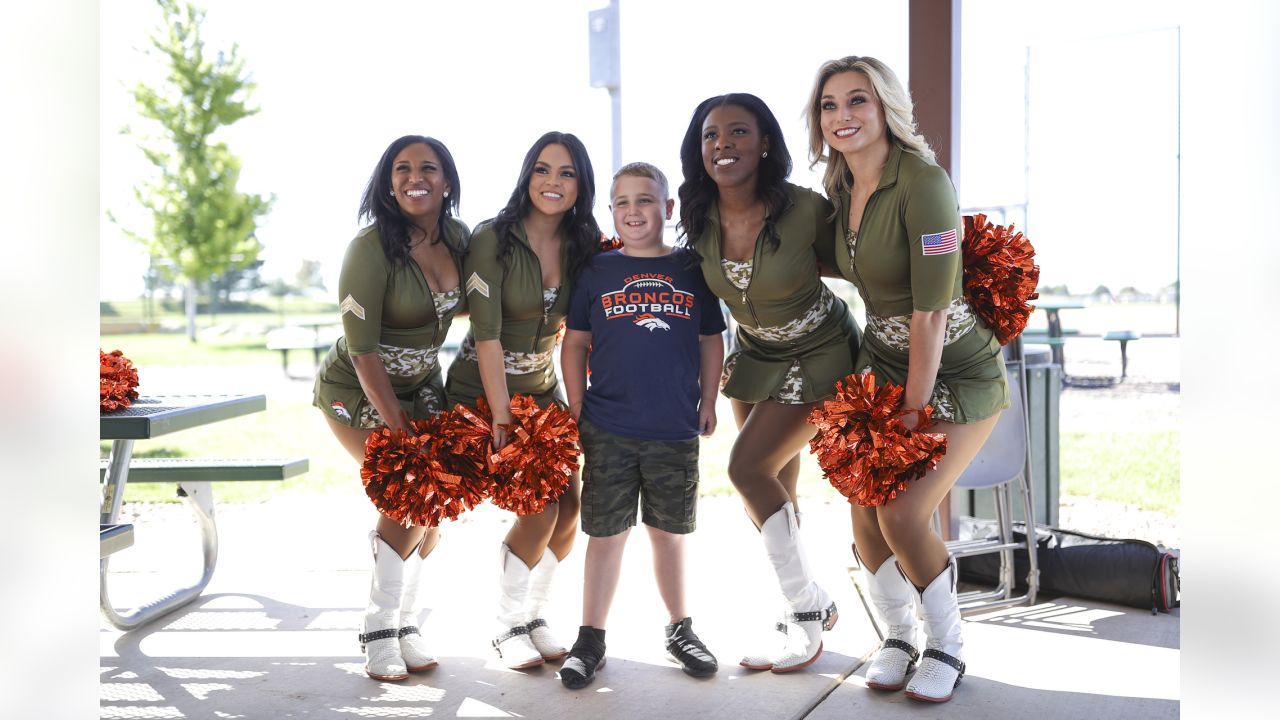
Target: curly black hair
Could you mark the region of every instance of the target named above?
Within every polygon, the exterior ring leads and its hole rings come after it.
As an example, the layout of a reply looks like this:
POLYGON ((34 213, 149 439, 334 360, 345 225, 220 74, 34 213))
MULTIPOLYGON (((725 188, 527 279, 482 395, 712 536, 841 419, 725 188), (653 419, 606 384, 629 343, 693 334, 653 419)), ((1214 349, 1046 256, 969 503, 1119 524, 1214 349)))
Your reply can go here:
POLYGON ((722 106, 734 105, 745 109, 755 117, 762 136, 769 141, 768 157, 761 159, 758 168, 757 197, 765 203, 767 210, 765 230, 770 249, 776 251, 781 241, 775 229, 776 221, 790 205, 786 180, 792 169, 792 160, 781 129, 775 117, 763 100, 749 93, 730 93, 709 98, 698 105, 693 114, 681 144, 680 154, 684 179, 678 189, 680 204, 680 219, 679 228, 682 242, 700 262, 701 258, 694 245, 705 229, 707 211, 718 196, 718 188, 704 167, 702 153, 702 126, 711 111, 722 106))

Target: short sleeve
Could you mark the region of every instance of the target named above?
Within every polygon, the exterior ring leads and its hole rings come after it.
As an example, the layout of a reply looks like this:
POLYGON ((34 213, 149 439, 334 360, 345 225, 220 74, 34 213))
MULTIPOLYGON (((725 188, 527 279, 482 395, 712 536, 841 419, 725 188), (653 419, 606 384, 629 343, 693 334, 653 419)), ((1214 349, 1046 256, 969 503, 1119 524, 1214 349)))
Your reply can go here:
POLYGON ((497 255, 497 236, 492 225, 487 223, 479 226, 471 237, 470 246, 463 264, 463 284, 470 315, 472 332, 476 341, 499 339, 502 328, 502 287, 505 273, 497 255))
POLYGON ((696 301, 700 309, 700 316, 699 335, 713 335, 723 333, 726 326, 718 297, 709 289, 701 272, 696 270, 689 273, 696 301))
POLYGON ((590 267, 584 269, 573 286, 570 303, 569 313, 566 319, 566 325, 569 330, 591 332, 591 311, 597 296, 592 287, 592 272, 590 267))
POLYGON ((338 282, 340 313, 346 345, 350 355, 366 354, 376 351, 381 337, 381 319, 390 267, 375 230, 367 230, 356 237, 349 245, 345 254, 338 282))
POLYGON ((833 271, 837 269, 835 254, 835 240, 834 211, 832 203, 820 195, 811 191, 813 219, 812 220, 814 249, 821 264, 829 270, 833 271))
POLYGON ((905 208, 905 225, 909 247, 909 260, 912 302, 914 310, 927 311, 945 309, 958 294, 962 260, 960 245, 963 235, 955 192, 948 175, 939 167, 930 165, 913 178, 905 208))

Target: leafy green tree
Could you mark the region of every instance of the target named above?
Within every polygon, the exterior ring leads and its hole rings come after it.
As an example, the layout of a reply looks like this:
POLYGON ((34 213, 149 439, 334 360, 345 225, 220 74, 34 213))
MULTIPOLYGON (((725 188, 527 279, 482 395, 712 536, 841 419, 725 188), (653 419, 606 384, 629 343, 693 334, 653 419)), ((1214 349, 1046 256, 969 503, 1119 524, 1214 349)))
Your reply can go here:
POLYGON ((295 287, 300 291, 304 292, 313 288, 321 290, 327 290, 322 273, 322 264, 319 260, 303 259, 295 277, 295 287))
POLYGON ((148 55, 158 55, 168 68, 167 78, 153 87, 141 82, 131 91, 139 114, 159 130, 158 135, 143 135, 128 128, 124 131, 139 138, 139 146, 158 172, 134 192, 138 202, 152 214, 153 226, 150 233, 124 232, 146 246, 151 254, 171 262, 186 282, 186 309, 189 341, 195 342, 196 289, 214 276, 252 266, 262 247, 255 234, 259 218, 267 214, 275 198, 243 193, 236 190, 242 163, 214 136, 219 129, 259 112, 247 102, 254 87, 235 46, 210 58, 199 32, 206 12, 180 0, 156 0, 164 15, 164 23, 152 37, 148 55))

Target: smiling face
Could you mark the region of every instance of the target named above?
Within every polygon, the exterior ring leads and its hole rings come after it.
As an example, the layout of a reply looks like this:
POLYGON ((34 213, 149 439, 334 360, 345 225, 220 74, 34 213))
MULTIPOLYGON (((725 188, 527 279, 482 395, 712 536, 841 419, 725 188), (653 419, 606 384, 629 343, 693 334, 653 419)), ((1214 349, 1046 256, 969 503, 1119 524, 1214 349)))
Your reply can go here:
POLYGON ((578 199, 578 174, 569 151, 564 145, 556 143, 547 145, 540 153, 534 165, 529 181, 528 192, 533 205, 533 211, 550 216, 559 216, 569 211, 578 199))
POLYGON ((618 177, 613 186, 611 202, 611 210, 615 229, 625 248, 646 249, 661 245, 663 235, 664 221, 670 219, 675 201, 668 199, 659 182, 649 177, 624 175, 618 177))
POLYGON ((731 187, 754 181, 762 154, 768 150, 768 138, 762 136, 757 119, 749 110, 737 105, 722 105, 711 110, 702 124, 702 157, 705 170, 719 187, 731 187))
POLYGON ((820 110, 820 123, 824 139, 833 151, 846 155, 858 153, 888 141, 884 111, 868 77, 861 72, 849 71, 833 75, 824 84, 819 102, 820 110))
POLYGON ((450 189, 437 154, 428 144, 414 143, 403 148, 393 161, 391 171, 391 185, 397 203, 403 215, 414 220, 422 220, 437 217, 444 203, 444 193, 450 189))

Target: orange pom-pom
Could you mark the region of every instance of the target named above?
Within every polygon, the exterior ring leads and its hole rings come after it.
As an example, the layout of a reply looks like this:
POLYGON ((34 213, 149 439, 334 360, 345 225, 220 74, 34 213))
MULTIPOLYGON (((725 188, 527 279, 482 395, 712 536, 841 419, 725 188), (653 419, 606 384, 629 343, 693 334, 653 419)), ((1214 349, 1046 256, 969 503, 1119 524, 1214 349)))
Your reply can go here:
POLYGON ((570 479, 578 469, 578 428, 571 415, 556 403, 540 409, 530 396, 516 394, 511 401, 512 425, 512 441, 489 458, 498 482, 492 496, 493 504, 522 516, 541 512, 547 504, 557 502, 568 486, 570 479))
POLYGON ((382 427, 370 434, 365 443, 365 459, 360 472, 366 492, 381 513, 407 527, 413 525, 436 527, 445 519, 452 520, 481 502, 488 496, 493 484, 486 474, 476 475, 464 474, 465 464, 460 465, 450 451, 451 438, 446 417, 440 414, 428 420, 412 420, 413 434, 382 427))
POLYGON ((973 216, 964 216, 965 233, 963 245, 964 296, 977 315, 991 328, 1003 346, 1022 332, 1034 307, 1026 302, 1038 298, 1037 287, 1040 269, 1034 262, 1035 250, 1021 232, 1014 232, 1014 226, 999 226, 988 223, 985 215, 980 213, 973 216))
POLYGON ((866 507, 883 505, 907 489, 907 483, 923 476, 926 471, 935 467, 946 450, 946 435, 926 432, 932 408, 927 406, 922 410, 922 425, 914 431, 908 430, 896 416, 901 412, 903 387, 887 382, 877 390, 874 373, 867 371, 851 375, 836 384, 835 398, 824 401, 809 413, 808 422, 818 427, 818 433, 810 441, 810 448, 830 483, 851 502, 866 507))
POLYGON ((139 383, 137 370, 129 359, 123 356, 122 351, 114 349, 110 354, 100 350, 100 412, 108 412, 128 408, 139 395, 136 389, 139 383))
POLYGON ((600 252, 606 252, 624 247, 620 237, 609 237, 602 233, 601 234, 599 246, 600 248, 600 252))

